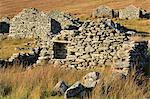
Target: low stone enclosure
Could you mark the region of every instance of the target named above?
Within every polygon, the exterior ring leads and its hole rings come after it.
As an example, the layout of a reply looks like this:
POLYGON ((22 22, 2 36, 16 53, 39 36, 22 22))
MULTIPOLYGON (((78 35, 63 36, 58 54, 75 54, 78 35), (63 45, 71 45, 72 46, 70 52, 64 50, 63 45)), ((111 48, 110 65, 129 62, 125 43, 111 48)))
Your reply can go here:
MULTIPOLYGON (((33 64, 35 63, 39 65, 44 63, 48 63, 57 65, 61 67, 66 67, 71 68, 82 69, 91 68, 97 66, 103 67, 108 66, 112 67, 115 70, 121 70, 124 74, 128 73, 131 67, 137 67, 138 70, 144 67, 147 61, 147 51, 148 45, 147 47, 148 41, 142 41, 136 42, 131 40, 129 33, 135 32, 122 28, 120 24, 115 23, 110 19, 106 18, 102 18, 91 20, 87 20, 83 22, 76 18, 68 14, 63 13, 57 11, 51 12, 47 14, 38 10, 34 8, 28 8, 30 9, 25 9, 13 18, 11 19, 10 24, 9 37, 14 38, 34 38, 36 42, 36 47, 40 49, 38 55, 33 55, 35 60, 33 64)), ((29 62, 33 60, 29 58, 27 54, 25 54, 26 58, 29 62)), ((10 62, 8 61, 2 60, 0 64, 10 62)), ((24 59, 24 58, 18 58, 21 59, 21 64, 24 59)), ((19 57, 22 57, 22 55, 19 54, 19 57)))
POLYGON ((34 48, 31 53, 19 53, 13 54, 10 58, 6 59, 0 59, 0 68, 5 68, 9 66, 20 65, 23 67, 25 67, 25 68, 34 64, 35 64, 38 59, 40 51, 40 49, 38 48, 34 48))
POLYGON ((121 9, 118 10, 112 9, 105 5, 101 5, 101 6, 93 10, 95 11, 92 12, 92 16, 95 17, 106 17, 113 18, 117 18, 117 17, 121 19, 134 19, 145 18, 149 19, 150 18, 150 14, 149 12, 145 12, 147 11, 140 8, 138 8, 133 5, 129 5, 128 7, 121 9))

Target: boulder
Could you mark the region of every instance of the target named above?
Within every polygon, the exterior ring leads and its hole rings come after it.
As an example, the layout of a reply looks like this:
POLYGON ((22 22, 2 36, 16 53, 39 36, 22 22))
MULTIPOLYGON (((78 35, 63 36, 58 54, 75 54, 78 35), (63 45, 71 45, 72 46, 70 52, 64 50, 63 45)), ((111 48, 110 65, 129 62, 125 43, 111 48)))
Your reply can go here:
POLYGON ((71 86, 71 87, 67 89, 64 95, 64 97, 65 99, 69 99, 73 97, 80 97, 81 98, 82 97, 85 90, 85 88, 80 82, 76 82, 76 83, 71 86))
POLYGON ((99 80, 98 80, 100 77, 100 73, 96 72, 91 72, 89 73, 83 77, 83 85, 88 88, 94 88, 99 80))
POLYGON ((55 94, 60 94, 60 95, 64 94, 67 89, 68 89, 68 85, 62 80, 58 82, 53 89, 53 92, 57 93, 55 94))
POLYGON ((98 80, 100 77, 100 73, 96 72, 91 72, 87 74, 83 77, 83 80, 89 79, 98 80))

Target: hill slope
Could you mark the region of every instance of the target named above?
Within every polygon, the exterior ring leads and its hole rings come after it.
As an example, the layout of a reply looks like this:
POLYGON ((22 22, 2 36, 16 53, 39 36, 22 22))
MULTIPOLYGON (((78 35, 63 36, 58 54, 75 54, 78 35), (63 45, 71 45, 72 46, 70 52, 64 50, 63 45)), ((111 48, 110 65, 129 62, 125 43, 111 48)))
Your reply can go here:
POLYGON ((111 7, 112 8, 116 9, 125 7, 131 4, 133 4, 138 7, 141 7, 145 9, 150 11, 150 0, 0 0, 0 17, 4 16, 8 16, 11 17, 15 15, 19 12, 24 8, 33 7, 40 9, 38 10, 48 11, 53 9, 57 9, 69 12, 76 13, 80 16, 85 16, 89 15, 92 10, 93 9, 97 7, 102 4, 105 4, 111 7))

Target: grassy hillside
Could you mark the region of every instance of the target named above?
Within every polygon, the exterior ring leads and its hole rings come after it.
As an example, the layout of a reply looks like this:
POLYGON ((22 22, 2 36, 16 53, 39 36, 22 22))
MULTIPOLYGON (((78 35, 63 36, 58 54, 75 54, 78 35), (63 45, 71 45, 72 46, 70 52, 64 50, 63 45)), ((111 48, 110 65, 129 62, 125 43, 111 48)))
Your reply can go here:
POLYGON ((145 9, 150 11, 150 0, 0 0, 0 17, 5 16, 9 16, 11 17, 15 15, 19 12, 24 8, 33 7, 37 8, 46 12, 53 9, 58 9, 69 12, 78 14, 80 16, 86 16, 90 14, 93 9, 101 5, 101 4, 105 4, 111 7, 112 8, 117 9, 125 7, 131 4, 133 4, 138 7, 141 7, 145 9))
MULTIPOLYGON (((94 9, 103 4, 107 5, 112 8, 115 9, 120 9, 132 4, 138 7, 140 7, 147 10, 148 11, 150 11, 150 0, 0 0, 0 18, 4 16, 7 16, 12 17, 19 13, 22 9, 30 7, 34 7, 42 11, 47 12, 51 10, 56 9, 74 14, 78 17, 82 19, 84 19, 89 18, 91 13, 93 10, 94 9)), ((123 21, 125 20, 121 21, 120 20, 116 22, 118 22, 122 24, 131 29, 136 29, 137 31, 146 32, 150 32, 150 26, 149 21, 145 20, 123 21)))

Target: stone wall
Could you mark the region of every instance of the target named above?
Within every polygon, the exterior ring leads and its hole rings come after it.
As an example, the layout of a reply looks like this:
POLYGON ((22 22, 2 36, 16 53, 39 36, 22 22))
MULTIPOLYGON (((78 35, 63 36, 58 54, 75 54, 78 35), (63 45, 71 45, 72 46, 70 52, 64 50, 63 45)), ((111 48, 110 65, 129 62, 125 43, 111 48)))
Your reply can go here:
POLYGON ((52 46, 44 49, 48 49, 43 51, 40 52, 42 53, 45 51, 45 53, 52 53, 50 54, 44 54, 41 59, 47 59, 43 57, 45 57, 50 58, 49 63, 55 64, 66 67, 71 67, 79 69, 91 67, 96 66, 110 66, 116 68, 128 68, 134 66, 137 62, 140 67, 142 67, 146 63, 147 49, 147 43, 146 41, 140 42, 135 42, 130 40, 126 33, 121 33, 120 31, 116 31, 116 29, 115 29, 108 24, 109 19, 105 19, 101 18, 103 19, 93 20, 95 21, 88 20, 78 29, 80 30, 64 30, 60 32, 62 33, 52 38, 49 42, 52 42, 50 43, 44 43, 52 46), (58 57, 61 55, 63 56, 65 55, 67 56, 62 58, 58 57), (55 46, 55 43, 59 44, 59 46, 55 46), (57 51, 54 50, 57 49, 57 51), (56 47, 58 48, 53 48, 56 47))
MULTIPOLYGON (((25 62, 32 62, 33 61, 39 64, 43 61, 53 64, 56 64, 63 67, 68 67, 80 69, 96 66, 110 66, 114 68, 125 68, 129 71, 129 68, 134 66, 142 68, 146 64, 147 54, 147 42, 145 41, 137 42, 131 41, 128 32, 132 33, 132 32, 123 27, 119 24, 115 23, 110 19, 105 18, 101 18, 94 20, 87 20, 83 23, 79 20, 72 17, 71 15, 60 12, 55 11, 48 14, 41 12, 34 8, 25 9, 13 18, 11 19, 10 26, 10 31, 9 36, 13 38, 35 38, 36 42, 36 47, 40 48, 38 55, 32 54, 16 54, 6 61, 4 60, 0 60, 2 64, 6 62, 11 63, 18 59, 20 64, 25 62)), ((111 10, 112 15, 112 10, 104 6, 103 5, 100 9, 107 13, 111 10)), ((131 5, 129 8, 133 8, 134 9, 131 5)), ((114 13, 118 13, 117 11, 114 13)))
POLYGON ((125 18, 130 19, 136 19, 140 18, 140 13, 141 15, 140 10, 141 9, 134 7, 136 6, 131 5, 123 9, 120 9, 119 12, 119 18, 122 19, 127 19, 125 18))
POLYGON ((0 33, 0 41, 1 41, 7 38, 8 34, 4 34, 0 33))
POLYGON ((34 8, 28 8, 23 10, 21 11, 23 12, 21 12, 17 15, 11 19, 10 26, 10 32, 9 36, 15 38, 35 38, 44 37, 45 34, 51 33, 51 19, 48 15, 43 12, 41 12, 34 8))
POLYGON ((19 53, 13 54, 10 58, 6 59, 0 59, 0 67, 1 67, 5 68, 9 66, 20 65, 24 67, 25 67, 35 64, 38 59, 40 51, 40 49, 38 48, 37 48, 33 49, 34 50, 30 53, 19 53))

